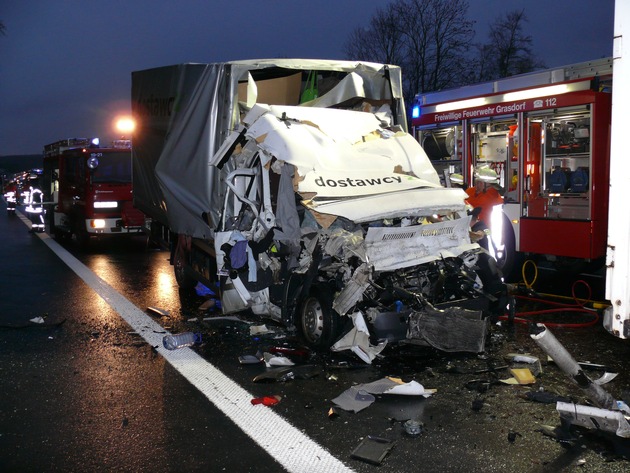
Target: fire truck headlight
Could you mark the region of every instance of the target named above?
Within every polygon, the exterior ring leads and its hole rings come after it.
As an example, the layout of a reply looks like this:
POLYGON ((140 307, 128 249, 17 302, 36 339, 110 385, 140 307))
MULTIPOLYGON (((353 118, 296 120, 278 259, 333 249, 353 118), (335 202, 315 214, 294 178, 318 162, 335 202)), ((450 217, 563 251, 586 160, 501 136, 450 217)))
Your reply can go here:
POLYGON ((94 208, 97 209, 106 209, 117 208, 118 204, 116 201, 103 201, 99 202, 94 202, 94 208))
POLYGON ((101 219, 94 219, 90 221, 90 226, 93 228, 97 229, 101 229, 105 228, 105 220, 101 219))

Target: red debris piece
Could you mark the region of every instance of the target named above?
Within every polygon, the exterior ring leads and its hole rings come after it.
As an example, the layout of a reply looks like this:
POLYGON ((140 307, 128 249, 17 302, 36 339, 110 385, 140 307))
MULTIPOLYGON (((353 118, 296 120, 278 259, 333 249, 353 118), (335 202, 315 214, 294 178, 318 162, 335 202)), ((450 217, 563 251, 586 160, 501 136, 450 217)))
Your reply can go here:
POLYGON ((272 406, 279 403, 281 399, 281 396, 277 395, 273 396, 266 396, 252 399, 251 402, 254 405, 262 404, 266 406, 272 406))

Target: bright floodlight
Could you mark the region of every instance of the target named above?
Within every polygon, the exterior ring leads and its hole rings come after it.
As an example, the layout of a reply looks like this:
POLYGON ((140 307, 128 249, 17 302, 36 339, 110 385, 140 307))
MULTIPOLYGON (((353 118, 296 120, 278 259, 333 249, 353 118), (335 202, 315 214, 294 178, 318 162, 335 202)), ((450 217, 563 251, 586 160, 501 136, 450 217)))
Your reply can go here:
POLYGON ((124 133, 130 133, 134 131, 135 127, 135 123, 133 119, 128 117, 121 117, 123 118, 119 118, 116 122, 116 127, 119 132, 124 133))

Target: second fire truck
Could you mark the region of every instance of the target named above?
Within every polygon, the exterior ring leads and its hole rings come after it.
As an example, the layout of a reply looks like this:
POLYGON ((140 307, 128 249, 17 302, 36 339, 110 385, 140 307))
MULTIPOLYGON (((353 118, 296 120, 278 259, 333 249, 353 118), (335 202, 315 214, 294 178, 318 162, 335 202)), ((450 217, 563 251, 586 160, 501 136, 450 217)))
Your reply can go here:
POLYGON ((86 245, 92 237, 141 233, 144 223, 144 215, 132 205, 132 182, 131 142, 127 140, 115 140, 110 147, 100 147, 97 140, 91 140, 80 138, 73 138, 54 142, 44 147, 43 191, 48 208, 46 215, 51 234, 57 239, 74 236, 82 246, 86 245))
POLYGON ((519 254, 541 255, 552 261, 589 261, 603 259, 606 253, 608 189, 610 152, 612 59, 603 59, 450 90, 418 95, 414 104, 412 123, 415 134, 441 175, 445 186, 453 185, 449 177, 455 174, 462 176, 466 187, 474 185, 477 170, 484 167, 494 170, 498 176, 497 184, 503 197, 503 212, 496 212, 492 222, 492 236, 498 260, 509 272, 519 254))

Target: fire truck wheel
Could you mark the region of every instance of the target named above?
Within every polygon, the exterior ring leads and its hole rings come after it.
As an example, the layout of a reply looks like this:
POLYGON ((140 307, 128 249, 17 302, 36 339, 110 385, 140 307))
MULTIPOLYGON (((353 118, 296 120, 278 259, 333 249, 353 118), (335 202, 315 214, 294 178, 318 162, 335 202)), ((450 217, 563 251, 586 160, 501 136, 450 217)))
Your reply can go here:
POLYGON ((75 225, 73 232, 76 239, 77 243, 81 249, 87 249, 89 242, 89 235, 87 231, 81 224, 83 222, 79 222, 79 223, 75 225))
POLYGON ((301 303, 297 313, 297 319, 296 324, 307 344, 316 348, 329 348, 335 341, 339 334, 341 322, 340 317, 332 308, 332 292, 323 286, 314 286, 307 297, 301 303))
POLYGON ((174 256, 173 262, 175 278, 179 287, 183 289, 192 289, 197 283, 197 281, 189 275, 186 269, 188 257, 186 250, 181 245, 177 245, 174 256))

